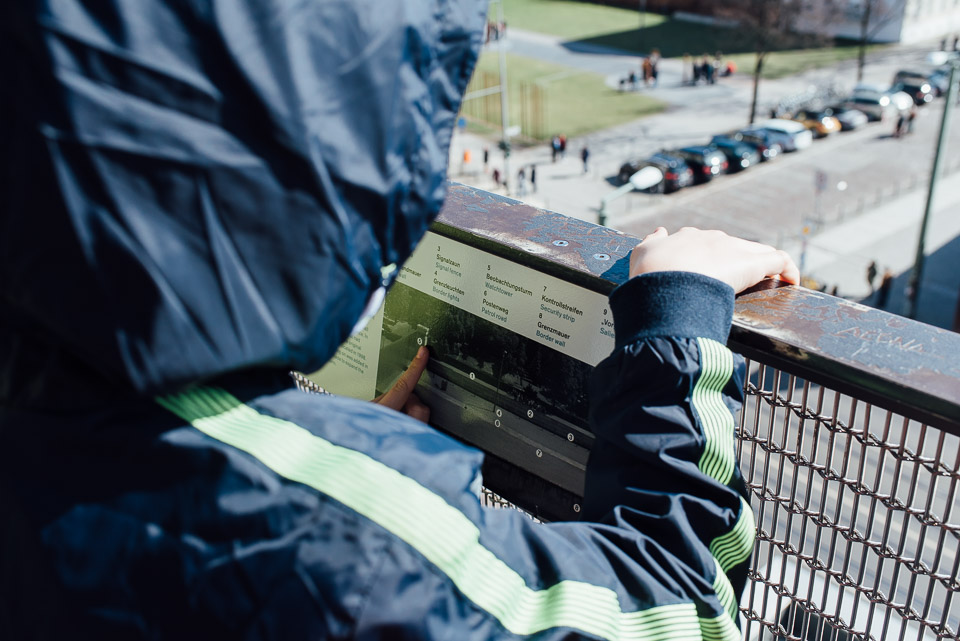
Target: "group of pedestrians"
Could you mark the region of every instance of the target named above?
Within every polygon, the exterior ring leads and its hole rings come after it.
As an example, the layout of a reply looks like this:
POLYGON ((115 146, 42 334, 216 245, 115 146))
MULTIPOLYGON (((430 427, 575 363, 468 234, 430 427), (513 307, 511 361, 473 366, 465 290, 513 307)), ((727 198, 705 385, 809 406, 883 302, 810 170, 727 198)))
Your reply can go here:
POLYGON ((551 139, 551 159, 554 163, 558 160, 556 159, 565 157, 567 141, 566 136, 562 134, 555 134, 551 139))
POLYGON ((658 49, 653 49, 649 55, 644 58, 641 64, 641 69, 644 85, 656 87, 657 85, 659 72, 658 70, 661 57, 660 53, 658 49))
POLYGON ((631 90, 636 90, 638 87, 638 82, 642 81, 644 87, 656 87, 658 82, 659 70, 659 64, 661 59, 661 55, 659 49, 653 49, 650 53, 642 59, 640 66, 640 75, 631 69, 627 77, 619 79, 619 87, 622 92, 627 84, 631 90))
MULTIPOLYGON (((537 193, 537 168, 536 164, 520 166, 516 174, 516 195, 523 196, 528 193, 528 188, 533 193, 537 193)), ((565 158, 567 139, 562 135, 554 135, 551 140, 551 152, 553 163, 559 158, 565 158)), ((499 168, 495 167, 489 173, 496 189, 502 187, 509 192, 508 177, 503 174, 499 168)), ((587 145, 583 145, 580 150, 580 159, 582 163, 583 173, 588 173, 589 161, 591 153, 587 145)), ((483 170, 485 175, 489 169, 490 152, 488 147, 483 148, 483 170)))
POLYGON ((496 41, 506 36, 507 25, 505 21, 488 21, 485 30, 485 43, 488 43, 492 41, 496 41))
POLYGON ((725 61, 721 52, 717 52, 714 56, 704 54, 695 60, 688 54, 683 55, 683 84, 715 84, 717 77, 724 77, 732 75, 736 70, 736 65, 731 61, 725 61))
POLYGON ((531 164, 529 167, 529 174, 526 167, 521 166, 517 173, 517 196, 525 196, 527 192, 527 180, 529 176, 529 183, 532 193, 537 193, 537 169, 535 164, 531 164))
MULTIPOLYGON (((522 196, 527 194, 528 185, 533 194, 537 192, 537 167, 534 163, 528 166, 521 166, 516 175, 517 195, 522 196)), ((508 182, 507 177, 503 175, 499 168, 494 167, 491 172, 491 178, 496 188, 503 187, 508 190, 508 182)))
POLYGON ((878 275, 878 267, 875 261, 871 261, 867 268, 866 276, 870 289, 870 295, 876 293, 875 306, 880 309, 885 309, 888 303, 894 279, 894 274, 889 268, 885 268, 878 287, 875 286, 875 281, 878 275))
MULTIPOLYGON (((551 156, 552 162, 556 162, 558 158, 562 159, 565 158, 567 143, 567 139, 565 135, 561 134, 556 134, 551 139, 551 156)), ((583 166, 583 172, 587 174, 588 168, 588 161, 590 154, 589 148, 585 145, 581 149, 580 156, 583 166)))

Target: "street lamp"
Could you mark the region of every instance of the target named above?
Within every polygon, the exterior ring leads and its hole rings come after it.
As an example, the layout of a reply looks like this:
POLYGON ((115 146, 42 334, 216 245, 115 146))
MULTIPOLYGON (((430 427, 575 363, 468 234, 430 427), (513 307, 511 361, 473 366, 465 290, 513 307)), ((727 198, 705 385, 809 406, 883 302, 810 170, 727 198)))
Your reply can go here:
POLYGON ((598 214, 598 225, 605 226, 607 221, 606 208, 608 203, 629 193, 635 189, 640 190, 647 189, 659 183, 663 180, 663 173, 657 167, 647 166, 634 173, 626 183, 614 191, 603 197, 598 214))
POLYGON ((939 178, 941 160, 947 136, 951 112, 956 102, 958 62, 954 59, 951 63, 949 82, 931 174, 925 207, 920 229, 915 262, 909 280, 907 302, 907 318, 916 319, 917 307, 922 279, 925 257, 925 238, 932 208, 936 185, 939 178))
MULTIPOLYGON (((510 141, 506 72, 505 51, 503 41, 503 34, 498 32, 499 79, 500 83, 501 109, 502 133, 500 147, 503 151, 504 157, 504 182, 507 196, 510 195, 510 182, 511 178, 509 169, 510 141)), ((504 24, 503 5, 503 0, 498 1, 498 28, 504 24)))
POLYGON ((639 0, 639 17, 638 44, 640 45, 639 50, 642 51, 643 47, 643 41, 642 32, 645 27, 646 0, 639 0))

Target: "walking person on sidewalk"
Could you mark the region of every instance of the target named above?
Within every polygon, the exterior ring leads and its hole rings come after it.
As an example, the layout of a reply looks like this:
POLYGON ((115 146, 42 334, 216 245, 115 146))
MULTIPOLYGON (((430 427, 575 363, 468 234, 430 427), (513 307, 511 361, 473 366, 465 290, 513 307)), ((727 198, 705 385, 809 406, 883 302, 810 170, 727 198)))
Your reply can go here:
POLYGON ((893 137, 900 138, 905 132, 906 126, 906 114, 902 111, 901 111, 895 124, 895 129, 893 133, 893 137))
POLYGON ((877 265, 875 260, 868 265, 866 274, 867 280, 870 290, 871 296, 875 291, 875 287, 874 282, 878 274, 878 270, 877 265))
POLYGON ((581 157, 583 165, 583 173, 588 173, 588 160, 590 153, 588 148, 585 144, 581 151, 581 157))
POLYGON ((889 269, 885 269, 878 291, 876 303, 876 307, 880 309, 885 309, 888 303, 890 293, 892 288, 894 277, 893 273, 889 269))

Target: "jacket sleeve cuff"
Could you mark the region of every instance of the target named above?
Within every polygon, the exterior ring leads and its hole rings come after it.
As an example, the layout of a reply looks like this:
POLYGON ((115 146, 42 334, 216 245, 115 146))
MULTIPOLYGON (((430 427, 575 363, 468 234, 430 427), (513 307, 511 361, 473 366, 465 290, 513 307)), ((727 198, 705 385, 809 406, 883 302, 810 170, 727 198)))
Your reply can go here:
POLYGON ((732 287, 714 278, 691 272, 671 271, 645 274, 632 278, 615 289, 611 294, 609 300, 614 319, 617 349, 641 339, 666 336, 682 338, 709 338, 725 344, 731 327, 734 304, 734 292, 732 287))

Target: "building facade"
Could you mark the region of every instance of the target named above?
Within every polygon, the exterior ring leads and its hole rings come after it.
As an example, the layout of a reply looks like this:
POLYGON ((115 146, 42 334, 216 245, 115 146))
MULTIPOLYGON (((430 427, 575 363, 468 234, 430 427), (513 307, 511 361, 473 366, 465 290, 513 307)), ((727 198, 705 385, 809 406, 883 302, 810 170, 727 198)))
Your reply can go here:
MULTIPOLYGON (((771 2, 799 2, 798 15, 794 27, 799 32, 860 40, 864 18, 867 18, 866 33, 868 41, 879 43, 910 43, 945 40, 948 48, 952 48, 954 36, 960 37, 960 0, 765 0, 771 2)), ((708 16, 717 14, 718 3, 708 0, 594 0, 598 3, 670 14, 678 12, 708 16)))
POLYGON ((859 40, 865 24, 867 41, 881 43, 911 43, 927 41, 946 40, 951 47, 954 35, 960 35, 960 0, 805 0, 796 27, 798 31, 859 40))

